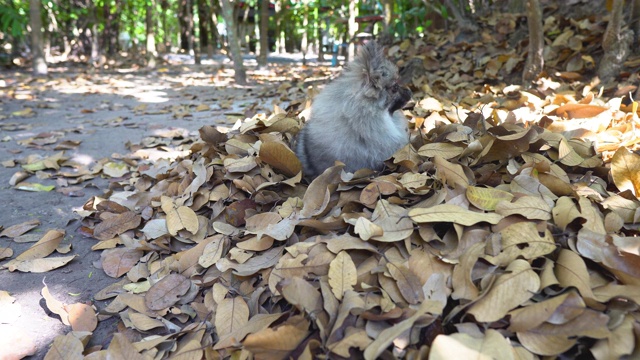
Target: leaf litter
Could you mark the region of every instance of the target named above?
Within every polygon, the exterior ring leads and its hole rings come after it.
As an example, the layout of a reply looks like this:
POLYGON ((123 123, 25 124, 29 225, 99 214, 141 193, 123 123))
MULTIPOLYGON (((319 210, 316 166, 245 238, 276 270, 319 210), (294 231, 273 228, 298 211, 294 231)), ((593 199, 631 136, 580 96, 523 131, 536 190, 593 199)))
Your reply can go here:
MULTIPOLYGON (((255 111, 228 132, 208 125, 199 130, 200 138, 169 131, 140 145, 129 144, 132 154, 90 169, 77 165, 83 182, 101 174, 112 178, 110 190, 84 204, 82 233, 95 237, 105 274, 122 280, 95 295, 96 300, 113 299, 97 318, 87 304, 61 305, 43 288, 47 306, 67 323, 73 315, 82 320, 81 330, 91 331, 93 319, 119 318, 121 325, 107 349, 84 349, 90 334, 79 330, 56 338, 49 353, 102 358, 162 358, 188 356, 195 358, 316 358, 383 357, 448 359, 478 357, 530 359, 591 354, 596 360, 638 356, 640 285, 640 248, 637 243, 638 202, 637 105, 607 90, 604 96, 596 95, 599 87, 566 81, 589 71, 588 62, 570 64, 571 71, 544 78, 533 91, 502 84, 524 60, 514 50, 493 59, 475 55, 463 56, 465 44, 441 41, 447 36, 434 33, 423 39, 396 44, 388 50, 401 63, 412 57, 420 58, 426 71, 413 78, 415 104, 405 110, 412 132, 411 144, 397 152, 380 175, 364 170, 349 175, 338 163, 308 185, 302 181, 299 162, 289 145, 301 125, 308 103, 296 100, 268 115, 255 111), (501 85, 484 85, 491 78, 501 85), (428 43, 448 44, 434 49, 428 43)), ((55 230, 2 267, 22 271, 46 270, 51 264, 38 263, 56 250, 65 234, 55 230)), ((45 171, 61 174, 70 160, 60 153, 48 158, 31 157, 17 161, 28 174, 45 171)), ((206 103, 178 109, 136 108, 136 113, 157 112, 181 117, 211 108, 206 103)), ((552 57, 569 45, 557 36, 547 66, 566 69, 568 56, 552 57)), ((33 220, 4 230, 0 236, 15 238, 40 225, 33 220)), ((23 146, 48 146, 58 141, 59 133, 26 140, 23 146)), ((489 55, 506 50, 496 38, 487 43, 489 55)), ((298 97, 297 86, 278 88, 298 97)), ((212 103, 225 108, 225 99, 210 99, 212 103)), ((12 116, 30 116, 31 109, 12 116)), ((60 142, 59 148, 78 146, 60 142)))

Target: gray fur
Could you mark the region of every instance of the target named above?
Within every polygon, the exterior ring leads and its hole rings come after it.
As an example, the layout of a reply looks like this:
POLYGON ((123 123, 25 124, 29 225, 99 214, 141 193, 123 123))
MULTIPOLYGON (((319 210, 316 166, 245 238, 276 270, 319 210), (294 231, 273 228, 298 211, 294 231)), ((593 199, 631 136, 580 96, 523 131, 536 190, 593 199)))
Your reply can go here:
POLYGON ((383 162, 408 143, 407 121, 399 110, 407 103, 411 96, 410 90, 398 86, 398 68, 391 62, 385 58, 381 48, 373 41, 362 48, 356 57, 336 80, 326 86, 324 90, 315 98, 311 108, 310 118, 298 135, 295 151, 303 166, 303 172, 306 178, 315 178, 338 160, 346 164, 345 170, 351 172, 364 168, 379 170, 383 169, 383 162))

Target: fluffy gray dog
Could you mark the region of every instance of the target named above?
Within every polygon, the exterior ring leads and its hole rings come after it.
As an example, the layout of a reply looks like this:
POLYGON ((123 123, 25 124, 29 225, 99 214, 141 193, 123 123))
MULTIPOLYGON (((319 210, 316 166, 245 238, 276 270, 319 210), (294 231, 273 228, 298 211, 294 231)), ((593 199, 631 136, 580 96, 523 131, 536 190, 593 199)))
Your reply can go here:
POLYGON ((398 85, 398 68, 385 57, 381 47, 372 41, 360 49, 359 53, 336 80, 327 85, 323 91, 314 99, 309 120, 298 134, 295 151, 303 166, 303 173, 307 179, 315 178, 338 160, 346 165, 345 170, 352 172, 364 168, 380 171, 383 167, 383 162, 408 143, 409 138, 406 119, 399 110, 411 99, 411 91, 398 85))

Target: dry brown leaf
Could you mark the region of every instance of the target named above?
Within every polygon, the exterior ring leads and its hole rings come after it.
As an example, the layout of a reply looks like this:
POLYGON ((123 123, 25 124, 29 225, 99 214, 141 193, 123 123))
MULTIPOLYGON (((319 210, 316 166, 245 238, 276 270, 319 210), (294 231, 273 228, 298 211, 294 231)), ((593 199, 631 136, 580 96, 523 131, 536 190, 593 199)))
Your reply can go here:
POLYGON ((498 359, 511 360, 516 359, 513 348, 508 340, 496 330, 488 329, 482 338, 474 337, 468 334, 462 333, 456 333, 449 335, 438 335, 434 340, 429 353, 429 359, 437 360, 460 359, 498 359))
POLYGON ((431 143, 423 145, 418 151, 418 155, 426 157, 432 157, 439 156, 445 159, 451 159, 462 154, 464 148, 450 143, 431 143))
POLYGON ((116 333, 110 343, 105 356, 108 359, 116 359, 139 360, 144 360, 147 358, 141 354, 135 347, 124 335, 120 333, 116 333))
POLYGON ((40 219, 33 219, 22 223, 11 226, 5 229, 0 233, 0 237, 6 237, 13 238, 21 235, 40 225, 40 219))
POLYGON ((213 347, 216 350, 232 346, 238 346, 243 339, 248 335, 265 329, 275 321, 282 317, 282 314, 277 313, 275 314, 257 314, 250 319, 244 326, 227 335, 222 337, 213 347))
POLYGON ((65 308, 68 314, 68 320, 72 327, 73 331, 86 331, 91 332, 95 330, 98 324, 98 320, 95 312, 92 306, 90 305, 79 303, 73 303, 75 304, 66 305, 65 308))
POLYGON ((245 262, 240 264, 235 263, 225 258, 221 259, 216 263, 216 267, 221 271, 225 271, 229 269, 233 269, 235 274, 239 276, 249 276, 254 274, 263 269, 269 268, 278 262, 282 254, 283 247, 276 247, 257 255, 254 256, 245 262))
POLYGON ((221 337, 226 336, 236 331, 237 331, 248 323, 250 313, 249 308, 244 300, 240 297, 235 297, 231 298, 224 298, 218 305, 215 316, 215 324, 217 332, 221 337))
POLYGON ((480 222, 487 222, 491 224, 496 224, 502 219, 501 215, 493 213, 483 213, 470 211, 456 205, 444 204, 426 208, 417 208, 411 209, 408 213, 409 217, 416 223, 445 222, 450 222, 466 226, 473 225, 480 222))
POLYGON ((406 264, 387 263, 387 269, 394 280, 396 280, 396 284, 401 294, 408 303, 414 305, 422 302, 425 298, 422 288, 422 284, 418 276, 410 270, 406 264))
POLYGON ((178 231, 184 229, 188 230, 191 234, 195 234, 198 230, 199 226, 198 218, 195 212, 191 209, 185 206, 180 206, 176 209, 172 209, 166 213, 166 223, 168 231, 173 236, 177 235, 178 231))
POLYGON ((22 272, 26 272, 41 273, 50 271, 64 266, 78 256, 76 255, 71 255, 71 256, 36 259, 21 261, 16 261, 14 260, 4 265, 9 271, 13 271, 17 270, 22 272))
POLYGON ((268 328, 248 335, 243 343, 244 347, 258 358, 268 360, 277 360, 287 358, 287 355, 297 347, 308 335, 309 321, 300 316, 294 316, 274 329, 268 328))
POLYGON ((520 215, 529 220, 550 220, 551 216, 552 210, 548 203, 538 197, 528 196, 524 196, 517 199, 513 202, 503 201, 498 204, 495 208, 496 213, 504 216, 515 215, 520 215))
MULTIPOLYGON (((436 302, 428 300, 425 300, 416 311, 413 315, 402 321, 382 331, 374 341, 368 346, 364 352, 364 358, 373 360, 378 358, 387 347, 400 335, 411 328, 417 320, 426 314, 439 315, 440 304, 436 302)), ((436 320, 436 317, 427 315, 424 320, 427 324, 436 320)))
POLYGON ((102 266, 106 274, 112 277, 117 278, 125 274, 137 263, 144 253, 140 250, 124 248, 118 248, 114 249, 104 250, 101 257, 102 266))
POLYGON ((147 292, 144 297, 146 306, 151 310, 163 310, 175 304, 191 288, 191 281, 183 275, 177 274, 169 274, 153 285, 147 292))
POLYGON ((65 234, 65 230, 49 230, 37 243, 32 246, 27 250, 16 257, 14 261, 19 262, 23 261, 36 259, 43 258, 53 253, 60 243, 64 238, 65 234))
POLYGON ((639 196, 640 194, 640 155, 631 152, 625 147, 620 147, 615 153, 611 159, 611 175, 616 186, 621 191, 628 190, 632 191, 634 195, 639 196))
POLYGON ((506 266, 510 264, 517 258, 523 258, 528 260, 538 258, 551 253, 556 249, 555 239, 549 230, 539 231, 535 223, 531 222, 518 222, 507 227, 500 232, 501 238, 501 250, 499 254, 495 256, 488 255, 483 258, 495 265, 506 266))
POLYGON ((357 285, 357 271, 354 262, 346 251, 342 251, 330 262, 328 277, 329 275, 329 283, 333 293, 338 300, 342 299, 345 292, 348 291, 353 290, 353 286, 357 285))
POLYGON ((520 259, 516 259, 506 269, 506 273, 498 276, 494 283, 480 295, 477 301, 472 304, 467 312, 475 316, 477 321, 486 322, 490 322, 497 321, 504 317, 508 312, 527 301, 539 290, 540 280, 538 276, 531 268, 529 263, 520 259))
POLYGON ((590 285, 590 279, 585 262, 578 254, 570 250, 562 249, 559 254, 554 268, 557 279, 562 287, 575 287, 586 300, 595 298, 590 285))
POLYGON ((70 325, 69 318, 69 314, 66 308, 65 309, 65 304, 55 298, 49 291, 48 286, 45 285, 41 291, 42 296, 45 300, 47 307, 50 311, 60 316, 61 320, 64 324, 68 326, 70 325))
POLYGON ((133 211, 126 211, 128 212, 120 213, 108 218, 95 227, 93 235, 100 240, 108 240, 131 229, 133 229, 139 226, 142 218, 133 211))
POLYGON ((302 166, 299 160, 296 156, 294 152, 285 145, 278 142, 268 141, 261 144, 259 152, 259 159, 272 166, 276 169, 282 171, 282 173, 289 177, 292 177, 301 172, 302 166))
POLYGON ((49 350, 45 356, 45 359, 50 360, 80 360, 84 359, 83 350, 84 352, 84 346, 80 340, 71 333, 64 335, 58 335, 54 340, 49 350))

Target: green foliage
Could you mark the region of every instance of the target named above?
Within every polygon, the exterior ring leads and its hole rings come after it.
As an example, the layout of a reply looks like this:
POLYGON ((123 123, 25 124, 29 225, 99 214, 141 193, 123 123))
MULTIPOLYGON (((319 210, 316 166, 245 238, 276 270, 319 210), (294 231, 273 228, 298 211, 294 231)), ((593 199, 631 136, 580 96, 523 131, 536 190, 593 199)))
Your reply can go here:
POLYGON ((0 4, 0 32, 7 34, 15 38, 22 38, 25 34, 26 25, 29 19, 28 12, 28 5, 26 1, 19 1, 16 3, 10 0, 8 4, 4 3, 0 4))

